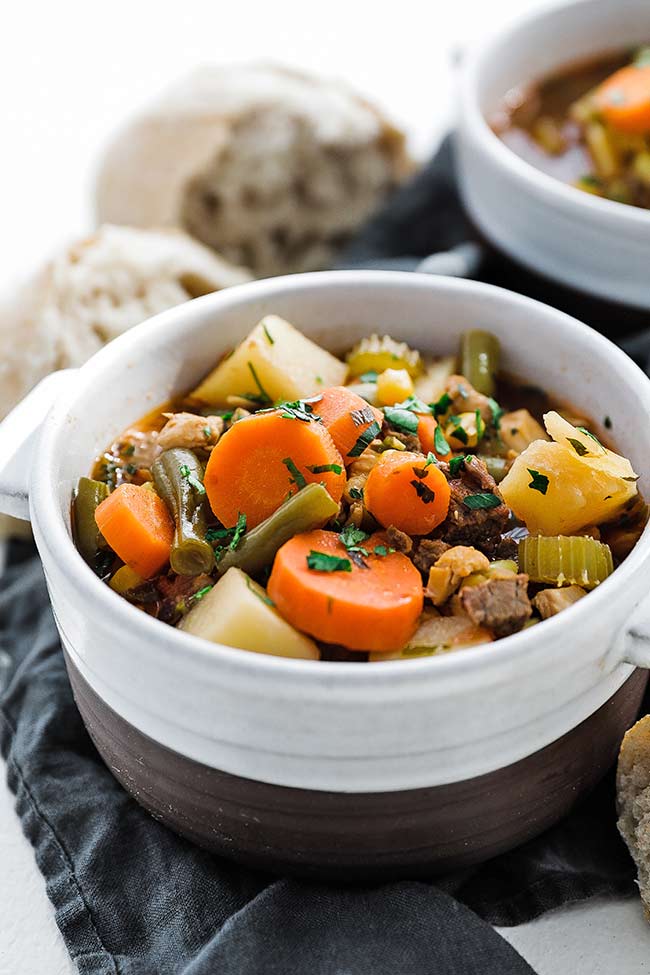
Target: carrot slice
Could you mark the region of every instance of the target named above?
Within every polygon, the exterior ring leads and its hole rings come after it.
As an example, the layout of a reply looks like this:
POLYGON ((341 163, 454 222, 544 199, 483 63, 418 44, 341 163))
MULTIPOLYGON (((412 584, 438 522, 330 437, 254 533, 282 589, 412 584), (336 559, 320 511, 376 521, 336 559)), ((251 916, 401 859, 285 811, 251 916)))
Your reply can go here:
POLYGON ((616 71, 598 87, 594 95, 595 104, 607 123, 620 131, 632 134, 642 134, 650 132, 650 65, 636 65, 632 64, 616 71))
POLYGON ((392 525, 409 534, 421 535, 428 534, 446 518, 450 499, 450 489, 445 474, 433 463, 427 463, 422 455, 410 452, 386 451, 369 473, 364 490, 365 505, 378 522, 385 527, 392 525))
POLYGON ((376 533, 361 544, 367 555, 362 555, 365 566, 355 564, 336 533, 318 530, 295 536, 281 547, 276 555, 267 590, 282 616, 298 629, 324 642, 339 644, 352 650, 386 652, 404 646, 413 634, 423 607, 423 586, 419 572, 407 557, 398 552, 391 552, 384 534, 376 533), (342 560, 349 570, 325 571, 308 567, 308 556, 313 553, 342 560))
POLYGON ((174 524, 165 503, 153 490, 132 484, 121 484, 95 510, 95 519, 98 527, 109 546, 132 570, 145 579, 154 575, 168 562, 174 534, 174 524))
POLYGON ((240 513, 246 514, 248 528, 254 527, 271 515, 289 495, 294 494, 307 483, 322 483, 335 502, 340 501, 346 482, 343 460, 324 424, 314 420, 307 421, 282 415, 284 410, 280 409, 259 413, 235 423, 212 450, 205 472, 204 484, 213 513, 227 527, 235 526, 240 513))
MULTIPOLYGON (((418 415, 418 425, 417 434, 424 453, 432 452, 439 459, 444 460, 448 460, 452 450, 449 447, 446 452, 437 450, 436 441, 436 430, 439 425, 436 419, 429 413, 424 415, 418 415)), ((446 443, 446 441, 443 434, 442 440, 446 443)))
POLYGON ((350 464, 379 432, 383 419, 383 414, 371 406, 361 397, 345 387, 338 386, 324 389, 313 405, 314 410, 321 418, 346 464, 350 464))

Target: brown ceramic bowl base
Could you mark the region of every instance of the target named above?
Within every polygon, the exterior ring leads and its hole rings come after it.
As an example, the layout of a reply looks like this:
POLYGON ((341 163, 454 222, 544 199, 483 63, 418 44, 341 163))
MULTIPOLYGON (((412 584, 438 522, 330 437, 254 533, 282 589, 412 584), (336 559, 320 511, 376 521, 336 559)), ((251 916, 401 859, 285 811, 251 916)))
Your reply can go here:
POLYGON ((529 757, 491 773, 453 784, 396 792, 350 794, 288 788, 250 780, 216 770, 185 757, 151 739, 121 718, 97 696, 67 657, 66 662, 76 702, 91 737, 107 765, 127 791, 156 818, 180 834, 212 852, 272 872, 350 881, 431 875, 481 862, 531 839, 559 820, 595 785, 614 762, 623 734, 636 718, 648 677, 645 671, 636 670, 613 697, 572 731, 529 757))

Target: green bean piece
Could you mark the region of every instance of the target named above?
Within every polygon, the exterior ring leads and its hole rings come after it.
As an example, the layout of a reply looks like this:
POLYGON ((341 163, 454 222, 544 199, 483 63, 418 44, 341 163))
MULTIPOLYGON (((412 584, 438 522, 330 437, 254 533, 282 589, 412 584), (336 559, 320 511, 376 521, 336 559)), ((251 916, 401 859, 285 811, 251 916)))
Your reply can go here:
POLYGON ((613 560, 609 546, 589 536, 528 536, 521 540, 518 547, 518 559, 520 571, 527 574, 532 582, 551 584, 559 586, 576 584, 586 589, 593 589, 606 579, 613 571, 613 560))
POLYGON ((109 487, 106 483, 85 477, 80 477, 73 503, 73 529, 74 537, 77 548, 86 562, 93 568, 100 550, 105 544, 95 520, 95 513, 98 506, 109 494, 109 487))
POLYGON ((494 396, 496 384, 496 378, 499 368, 500 350, 499 341, 492 333, 478 329, 464 332, 461 336, 460 347, 461 372, 477 391, 487 396, 494 396))
POLYGON ((181 448, 172 448, 163 452, 152 466, 152 473, 157 491, 166 503, 173 518, 175 530, 170 557, 171 570, 181 575, 190 576, 211 572, 214 566, 214 551, 206 539, 205 492, 203 485, 203 468, 193 451, 181 448))
POLYGON ((498 483, 504 479, 508 470, 508 462, 505 458, 497 456, 486 455, 480 454, 479 457, 485 464, 489 473, 494 479, 498 483))
POLYGON ((321 484, 311 483, 286 500, 277 510, 264 521, 244 535, 238 546, 233 550, 228 550, 218 562, 216 567, 220 575, 224 573, 234 565, 253 577, 272 562, 278 549, 295 535, 322 527, 339 512, 339 505, 333 501, 327 491, 321 484))

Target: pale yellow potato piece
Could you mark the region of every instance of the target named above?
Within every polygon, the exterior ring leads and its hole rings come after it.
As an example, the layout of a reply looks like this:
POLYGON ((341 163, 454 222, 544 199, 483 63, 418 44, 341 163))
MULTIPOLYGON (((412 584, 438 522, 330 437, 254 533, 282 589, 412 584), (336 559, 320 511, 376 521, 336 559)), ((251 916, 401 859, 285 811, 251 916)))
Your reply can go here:
POLYGON ((261 320, 230 356, 223 360, 193 392, 192 396, 209 405, 226 406, 228 396, 267 395, 272 403, 282 399, 290 401, 315 395, 321 389, 346 383, 348 366, 307 338, 285 320, 271 314, 261 320))
POLYGON ((285 621, 271 604, 265 590, 238 568, 232 566, 218 582, 190 611, 179 624, 179 629, 213 642, 240 649, 280 656, 316 660, 321 657, 317 645, 285 621))
POLYGON ((520 409, 505 414, 501 417, 499 432, 501 439, 507 447, 519 453, 523 452, 530 443, 540 439, 544 440, 548 439, 544 430, 527 409, 520 409))
POLYGON ((579 430, 554 411, 544 416, 545 426, 553 441, 534 441, 515 459, 510 470, 498 488, 505 502, 524 523, 532 534, 553 535, 575 533, 586 527, 601 524, 616 517, 627 502, 637 494, 635 473, 627 459, 606 449, 592 437, 579 430), (549 479, 545 494, 533 488, 531 470, 549 479))
POLYGON ((445 357, 431 360, 425 360, 425 373, 415 380, 415 395, 428 404, 437 401, 445 391, 445 384, 447 379, 457 371, 457 361, 455 357, 445 357))

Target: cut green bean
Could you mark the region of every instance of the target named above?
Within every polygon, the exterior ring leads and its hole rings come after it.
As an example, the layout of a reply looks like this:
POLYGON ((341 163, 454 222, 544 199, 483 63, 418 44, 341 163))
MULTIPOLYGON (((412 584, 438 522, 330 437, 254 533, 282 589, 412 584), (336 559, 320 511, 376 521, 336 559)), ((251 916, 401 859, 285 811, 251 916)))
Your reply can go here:
POLYGON ((191 576, 211 572, 214 566, 214 551, 206 539, 205 492, 203 485, 203 468, 193 451, 181 448, 172 448, 162 453, 152 466, 152 472, 157 491, 166 503, 174 520, 175 530, 170 557, 171 570, 181 575, 191 576))
POLYGON ((333 501, 327 491, 321 484, 311 483, 288 499, 268 518, 244 535, 236 549, 227 551, 217 563, 218 574, 224 574, 230 567, 235 566, 253 576, 272 563, 278 549, 295 535, 322 527, 339 512, 339 505, 333 501))
POLYGON ((80 477, 73 503, 73 531, 76 545, 86 562, 94 568, 96 560, 100 550, 103 546, 103 539, 95 520, 95 512, 100 503, 107 498, 110 492, 107 483, 84 477, 80 477))
POLYGON ((496 385, 496 378, 499 368, 500 348, 498 339, 492 333, 476 329, 462 333, 460 343, 460 368, 462 373, 477 391, 487 396, 494 396, 496 385))
POLYGON ((586 589, 593 589, 607 578, 613 571, 613 561, 610 547, 589 536, 528 536, 521 540, 518 547, 518 559, 520 571, 527 574, 532 582, 552 584, 559 586, 576 584, 586 589))

